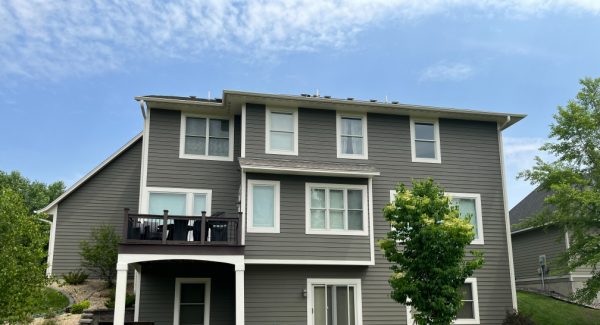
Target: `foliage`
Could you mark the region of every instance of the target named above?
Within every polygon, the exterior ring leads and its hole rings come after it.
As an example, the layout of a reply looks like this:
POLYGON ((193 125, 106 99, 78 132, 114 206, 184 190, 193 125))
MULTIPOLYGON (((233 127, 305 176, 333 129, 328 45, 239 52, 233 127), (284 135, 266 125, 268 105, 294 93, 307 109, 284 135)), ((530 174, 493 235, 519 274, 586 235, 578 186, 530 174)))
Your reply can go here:
POLYGON ((81 241, 81 255, 83 259, 82 265, 96 273, 100 278, 106 281, 108 286, 112 286, 116 273, 116 267, 118 255, 118 247, 119 237, 112 226, 106 225, 102 225, 102 226, 92 229, 91 235, 92 239, 91 242, 85 241, 81 241))
POLYGON ((42 323, 42 325, 57 325, 59 324, 55 321, 57 320, 49 319, 45 319, 42 323))
POLYGON ((43 295, 32 313, 35 314, 43 314, 47 318, 52 318, 55 314, 60 312, 66 308, 69 304, 69 299, 64 295, 60 292, 51 288, 47 287, 43 289, 43 295))
POLYGON ((67 273, 63 275, 63 278, 66 283, 70 285, 78 285, 83 283, 88 278, 88 274, 82 270, 75 270, 77 271, 72 271, 67 273))
POLYGON ((593 309, 566 302, 542 295, 528 292, 517 292, 519 312, 529 315, 536 324, 545 325, 598 325, 600 318, 600 310, 593 309))
POLYGON ((88 300, 84 300, 80 302, 72 305, 70 311, 73 314, 81 314, 82 312, 90 307, 90 301, 88 300))
POLYGON ((47 185, 41 182, 35 181, 31 181, 22 175, 17 171, 13 171, 9 173, 0 170, 0 189, 7 188, 11 189, 21 195, 30 215, 36 211, 46 206, 64 192, 65 186, 61 180, 47 185))
MULTIPOLYGON (((115 301, 115 293, 116 293, 115 289, 112 289, 110 294, 110 298, 105 302, 105 307, 109 308, 110 309, 114 309, 115 301)), ((125 304, 126 308, 134 306, 135 302, 135 294, 126 293, 126 295, 125 304)))
POLYGON ((389 280, 392 289, 391 297, 398 302, 413 306, 417 311, 413 317, 418 324, 441 325, 450 324, 461 307, 462 288, 466 278, 472 275, 474 270, 484 265, 482 252, 472 251, 470 259, 465 259, 465 247, 476 237, 473 228, 468 219, 460 218, 458 209, 450 204, 450 200, 431 178, 424 181, 412 181, 413 191, 409 190, 403 183, 399 185, 393 202, 387 205, 383 211, 385 219, 391 223, 392 231, 388 232, 386 238, 378 242, 386 257, 392 264, 391 269, 393 273, 389 280))
POLYGON ((34 311, 42 296, 47 280, 45 273, 46 266, 44 262, 46 255, 44 248, 46 240, 44 234, 40 229, 40 225, 36 217, 30 216, 21 196, 13 190, 6 188, 0 188, 0 262, 0 317, 0 321, 13 322, 26 320, 28 314, 34 311))
POLYGON ((559 267, 564 271, 571 271, 583 266, 592 267, 592 277, 587 280, 584 286, 573 295, 576 300, 589 303, 595 298, 600 290, 600 270, 595 267, 600 261, 600 200, 600 78, 594 79, 587 78, 580 81, 582 88, 574 100, 569 101, 565 107, 558 106, 558 111, 554 116, 555 122, 551 124, 550 140, 539 149, 554 156, 556 160, 551 162, 543 161, 540 157, 536 157, 536 164, 532 169, 524 171, 519 176, 538 186, 538 190, 547 191, 551 194, 545 198, 546 208, 538 214, 522 224, 523 227, 540 226, 551 224, 569 233, 570 247, 558 262, 559 267))
POLYGON ((528 316, 521 312, 516 311, 508 312, 507 310, 506 316, 502 323, 502 325, 535 325, 535 322, 528 316))

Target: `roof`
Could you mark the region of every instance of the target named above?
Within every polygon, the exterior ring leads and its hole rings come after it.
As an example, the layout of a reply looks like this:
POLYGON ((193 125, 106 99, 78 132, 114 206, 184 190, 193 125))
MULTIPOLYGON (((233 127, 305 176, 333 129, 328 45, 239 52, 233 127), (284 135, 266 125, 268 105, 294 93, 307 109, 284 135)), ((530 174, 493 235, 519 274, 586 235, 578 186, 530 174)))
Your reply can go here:
POLYGON ((48 211, 82 185, 89 179, 95 175, 99 172, 106 166, 128 149, 139 140, 142 138, 142 132, 141 132, 135 136, 124 145, 106 159, 80 179, 74 184, 70 187, 61 195, 52 202, 45 207, 34 212, 38 213, 44 213, 48 211))
POLYGON ((367 164, 336 162, 317 162, 301 160, 271 159, 247 158, 239 158, 240 167, 246 172, 269 173, 279 173, 309 175, 322 175, 348 177, 367 176, 376 176, 380 174, 379 171, 372 166, 367 164))
POLYGON ((551 193, 547 191, 542 191, 535 189, 516 205, 511 209, 509 213, 511 225, 514 225, 519 223, 539 212, 541 212, 544 207, 544 199, 551 193))

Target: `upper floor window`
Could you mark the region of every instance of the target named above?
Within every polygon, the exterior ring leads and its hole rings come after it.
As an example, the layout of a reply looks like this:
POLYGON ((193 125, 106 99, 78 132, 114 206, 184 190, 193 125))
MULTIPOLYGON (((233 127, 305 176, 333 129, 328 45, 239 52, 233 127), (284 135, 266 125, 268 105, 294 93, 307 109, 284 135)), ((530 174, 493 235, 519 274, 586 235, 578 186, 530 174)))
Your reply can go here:
POLYGON ((366 198, 367 187, 362 185, 353 185, 313 184, 307 183, 306 188, 306 234, 331 234, 354 235, 367 235, 367 196, 366 198))
POLYGON ((474 228, 475 234, 475 238, 471 244, 484 244, 483 235, 482 217, 481 206, 481 201, 480 194, 462 193, 446 193, 446 195, 450 196, 452 204, 458 207, 461 217, 470 217, 470 221, 474 228))
POLYGON ((367 119, 366 114, 359 115, 338 113, 337 116, 337 158, 366 159, 368 158, 367 125, 367 119))
POLYGON ((147 200, 146 207, 147 214, 162 215, 164 210, 168 210, 169 215, 184 216, 201 216, 203 211, 210 215, 211 198, 212 190, 166 188, 148 187, 146 196, 147 200))
POLYGON ((248 180, 248 232, 258 232, 279 233, 280 225, 279 208, 280 194, 280 185, 279 181, 248 180))
POLYGON ((266 131, 265 150, 267 154, 298 155, 298 113, 297 109, 276 109, 267 107, 266 112, 266 131))
POLYGON ((411 140, 412 162, 418 162, 441 163, 439 128, 439 120, 433 120, 415 119, 411 118, 410 123, 411 140))
POLYGON ((220 160, 232 160, 233 152, 233 120, 220 117, 207 117, 188 115, 182 114, 181 124, 180 145, 180 158, 220 160))

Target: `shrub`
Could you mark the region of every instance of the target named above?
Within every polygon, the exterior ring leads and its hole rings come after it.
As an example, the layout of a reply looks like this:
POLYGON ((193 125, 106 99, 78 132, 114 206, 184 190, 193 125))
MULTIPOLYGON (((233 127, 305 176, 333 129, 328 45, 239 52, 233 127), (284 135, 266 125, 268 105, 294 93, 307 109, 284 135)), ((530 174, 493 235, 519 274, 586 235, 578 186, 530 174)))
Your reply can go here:
POLYGON ((84 300, 79 303, 71 305, 71 313, 76 314, 81 314, 82 312, 90 307, 90 303, 88 300, 84 300))
MULTIPOLYGON (((115 291, 116 290, 112 289, 110 294, 110 298, 105 302, 105 307, 109 308, 110 309, 114 309, 115 301, 115 291)), ((135 304, 135 294, 126 293, 126 297, 125 302, 126 308, 131 307, 135 304)))
POLYGON ((507 310, 506 316, 502 324, 503 325, 535 325, 535 322, 528 316, 523 314, 516 311, 508 312, 507 310))
POLYGON ((66 283, 70 285, 77 285, 81 284, 88 278, 88 274, 81 270, 75 270, 77 271, 72 271, 67 273, 63 275, 63 278, 66 283))
POLYGON ((104 225, 93 229, 91 235, 92 239, 90 242, 86 241, 81 241, 81 255, 83 259, 83 266, 93 271, 102 279, 106 281, 108 286, 112 286, 116 273, 116 267, 118 256, 118 247, 119 237, 112 226, 104 225))

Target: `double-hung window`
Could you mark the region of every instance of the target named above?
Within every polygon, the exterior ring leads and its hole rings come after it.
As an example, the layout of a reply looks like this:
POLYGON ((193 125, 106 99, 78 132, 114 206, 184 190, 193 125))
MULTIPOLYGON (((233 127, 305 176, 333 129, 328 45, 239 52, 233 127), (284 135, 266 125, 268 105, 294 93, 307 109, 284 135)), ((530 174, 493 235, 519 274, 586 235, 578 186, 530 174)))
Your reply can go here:
POLYGON ((367 121, 366 114, 359 115, 338 113, 336 125, 337 127, 337 158, 363 159, 368 159, 367 121))
POLYGON ((451 197, 451 203, 458 208, 460 213, 461 217, 466 218, 470 218, 470 221, 474 228, 475 234, 475 238, 472 242, 472 244, 484 244, 483 233, 482 217, 481 206, 481 199, 480 194, 464 193, 446 193, 447 196, 451 197))
POLYGON ((233 154, 233 123, 232 119, 220 117, 207 117, 182 114, 181 123, 180 146, 180 158, 219 160, 232 160, 233 154))
POLYGON ((415 162, 441 163, 440 139, 439 134, 439 120, 431 120, 415 119, 411 118, 410 123, 411 143, 412 161, 415 162))
POLYGON ((265 152, 269 154, 298 155, 298 113, 297 109, 284 109, 266 108, 266 125, 265 129, 266 131, 265 152))
POLYGON ((367 196, 366 198, 367 187, 362 185, 349 185, 315 184, 307 183, 306 188, 306 207, 307 211, 306 230, 306 234, 328 234, 367 235, 367 219, 368 215, 367 206, 367 196))
POLYGON ((173 324, 178 325, 208 325, 210 318, 210 302, 211 280, 208 278, 176 278, 175 293, 174 315, 173 324))
POLYGON ((307 302, 308 324, 313 325, 353 325, 362 323, 362 319, 361 286, 360 279, 307 279, 307 302))
POLYGON ((248 232, 279 233, 280 225, 279 207, 280 195, 280 185, 279 181, 248 180, 248 232))

